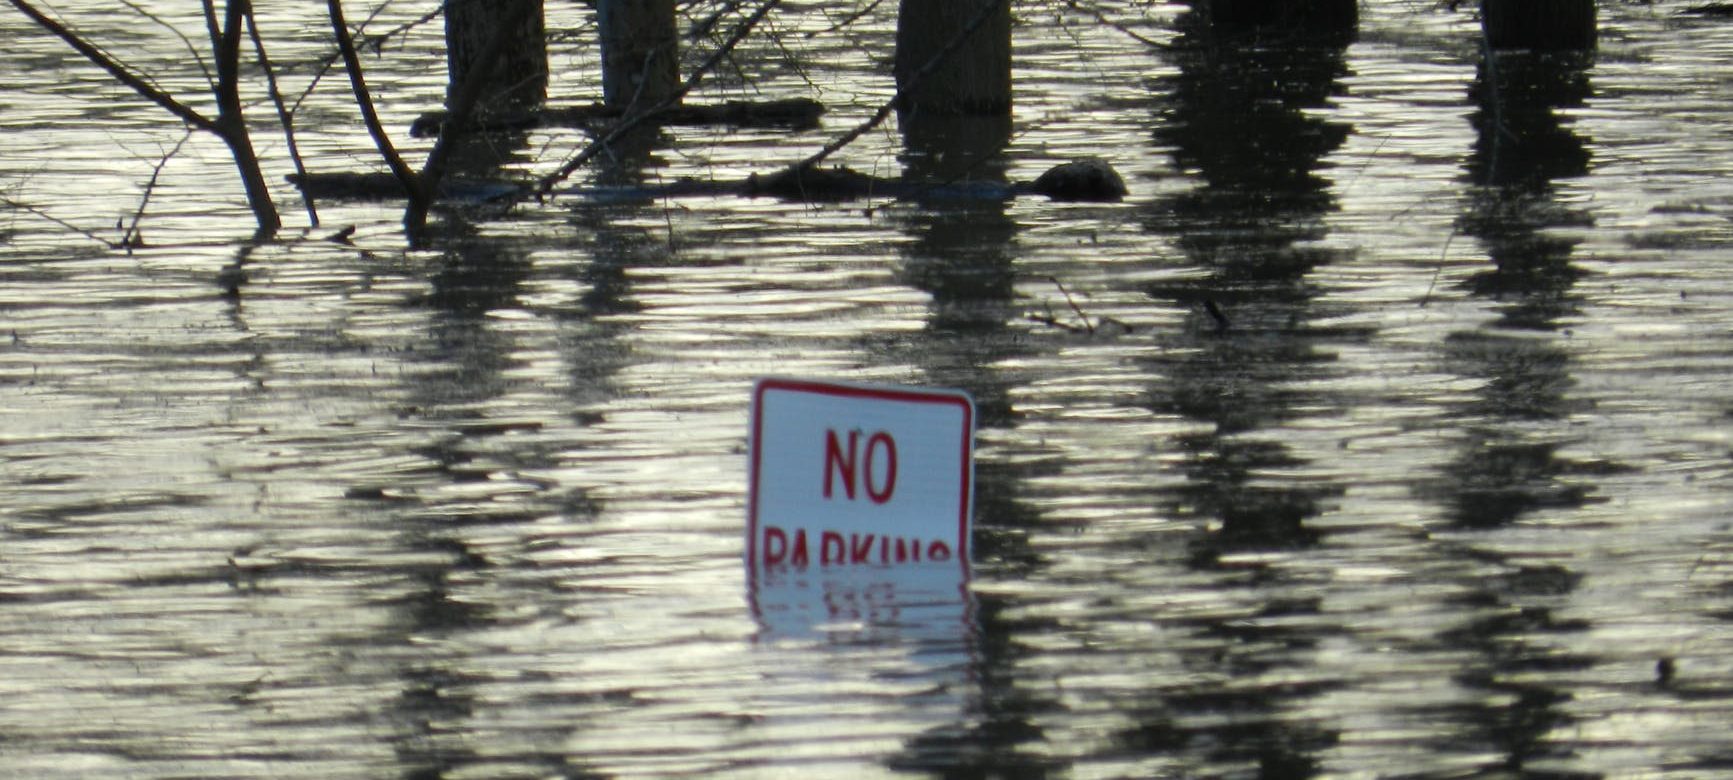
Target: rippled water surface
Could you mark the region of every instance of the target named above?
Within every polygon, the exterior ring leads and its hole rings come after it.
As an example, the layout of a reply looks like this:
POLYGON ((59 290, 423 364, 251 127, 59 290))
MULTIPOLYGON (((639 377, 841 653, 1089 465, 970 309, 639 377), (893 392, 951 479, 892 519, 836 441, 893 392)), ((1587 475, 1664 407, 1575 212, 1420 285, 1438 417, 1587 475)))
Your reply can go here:
MULTIPOLYGON (((1679 777, 1733 776, 1733 436, 1733 135, 1732 26, 1671 1, 1603 4, 1601 48, 1593 57, 1481 56, 1476 20, 1424 2, 1366 2, 1357 39, 1344 45, 1213 41, 1184 6, 1019 5, 1016 113, 1003 156, 975 128, 960 146, 886 126, 833 160, 881 176, 941 169, 1014 182, 1081 154, 1110 157, 1133 192, 1122 204, 1057 204, 1038 199, 808 204, 749 198, 566 197, 506 209, 441 209, 426 246, 410 247, 391 203, 323 201, 313 230, 286 185, 278 191, 289 229, 259 243, 222 145, 195 135, 163 167, 138 224, 144 248, 112 249, 181 129, 7 8, 0 98, 0 775, 11 777, 1679 777), (817 610, 769 618, 742 567, 749 388, 766 374, 964 388, 979 405, 975 553, 966 602, 923 606, 844 589, 809 595, 817 610)), ((797 160, 869 115, 890 93, 890 3, 837 30, 850 6, 787 4, 696 100, 811 96, 831 106, 822 127, 806 131, 668 128, 578 172, 575 187, 737 177, 797 160)), ((102 2, 56 4, 111 50, 200 107, 202 78, 179 38, 102 2)), ((437 22, 387 45, 369 74, 394 131, 444 98, 437 22)), ((300 146, 316 171, 377 169, 337 72, 300 106, 300 146)), ((301 94, 330 48, 320 3, 290 3, 259 19, 288 91, 301 94)), ((586 102, 600 92, 588 10, 551 1, 554 102, 586 102)), ((586 143, 582 131, 546 128, 482 141, 504 176, 546 172, 586 143)), ((249 107, 271 177, 290 166, 262 101, 249 107)), ((199 38, 197 7, 166 4, 162 19, 199 38)), ((397 3, 370 30, 414 21, 427 4, 397 3)))

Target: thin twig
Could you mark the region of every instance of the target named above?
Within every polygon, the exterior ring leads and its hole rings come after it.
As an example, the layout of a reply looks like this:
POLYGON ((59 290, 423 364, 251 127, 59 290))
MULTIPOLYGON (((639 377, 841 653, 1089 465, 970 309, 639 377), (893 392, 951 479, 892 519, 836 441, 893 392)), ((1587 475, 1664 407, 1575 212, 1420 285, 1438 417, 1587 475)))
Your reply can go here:
POLYGON ((1095 328, 1088 315, 1077 304, 1069 291, 1056 276, 1048 276, 1047 279, 1052 282, 1061 293, 1071 309, 1082 321, 1086 332, 1093 335, 1095 328))
POLYGON ((1430 301, 1436 284, 1448 259, 1448 255, 1451 244, 1457 235, 1457 230, 1453 227, 1447 237, 1439 259, 1439 264, 1435 269, 1428 286, 1418 306, 1424 308, 1430 301))
POLYGON ((792 72, 810 89, 816 92, 823 89, 812 77, 802 58, 790 49, 776 27, 776 20, 771 20, 766 26, 765 35, 781 54, 783 58, 783 64, 792 72))
POLYGON ((695 23, 687 34, 688 41, 696 41, 707 38, 724 17, 735 12, 744 4, 744 0, 730 0, 715 12, 695 23))
POLYGON ((1051 313, 1051 307, 1044 304, 1046 314, 1027 314, 1025 318, 1031 321, 1073 333, 1081 333, 1083 330, 1072 324, 1061 321, 1051 313))
POLYGON ((1381 150, 1391 138, 1391 134, 1384 134, 1379 140, 1374 149, 1369 152, 1355 170, 1353 176, 1339 187, 1340 192, 1348 192, 1365 172, 1381 150))
POLYGON ((119 245, 130 253, 132 249, 143 246, 139 226, 148 206, 161 173, 171 159, 177 155, 193 134, 189 129, 180 140, 157 161, 143 191, 140 202, 124 232, 119 245))
POLYGON ((119 0, 123 5, 134 12, 159 26, 164 28, 180 40, 204 74, 207 82, 211 88, 215 90, 215 77, 210 70, 200 51, 185 34, 172 24, 132 0, 119 0))
POLYGON ((646 92, 650 79, 650 73, 655 66, 657 57, 663 53, 662 46, 652 48, 645 53, 642 66, 639 71, 632 97, 620 112, 622 116, 629 115, 639 106, 646 92))
POLYGON ((110 249, 122 249, 122 244, 102 237, 89 230, 52 215, 44 210, 22 201, 16 200, 8 196, 0 195, 0 205, 4 205, 9 209, 32 215, 83 236, 110 249))
POLYGON ((805 37, 812 38, 822 34, 826 34, 838 31, 854 23, 872 12, 881 4, 884 0, 873 0, 860 9, 847 15, 823 30, 808 32, 805 37))
POLYGON ((1518 136, 1505 125, 1504 118, 1502 92, 1497 64, 1497 51, 1491 44, 1489 32, 1486 28, 1483 20, 1481 35, 1482 54, 1485 73, 1484 82, 1489 92, 1490 121, 1492 125, 1492 136, 1490 153, 1485 178, 1481 184, 1489 185, 1496 181, 1503 138, 1518 140, 1518 136))
POLYGON ((1066 0, 1066 5, 1075 11, 1091 16, 1098 22, 1112 28, 1138 42, 1150 48, 1162 51, 1169 51, 1173 49, 1170 45, 1148 38, 1133 30, 1126 25, 1112 20, 1100 9, 1092 6, 1088 8, 1082 7, 1077 0, 1066 0))

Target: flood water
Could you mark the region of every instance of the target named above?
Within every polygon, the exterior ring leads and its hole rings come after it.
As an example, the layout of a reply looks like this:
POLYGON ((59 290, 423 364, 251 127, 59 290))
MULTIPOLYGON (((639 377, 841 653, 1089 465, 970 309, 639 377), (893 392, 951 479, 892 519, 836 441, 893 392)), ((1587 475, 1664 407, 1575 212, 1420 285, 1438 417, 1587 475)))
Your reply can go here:
MULTIPOLYGON (((315 230, 283 185, 284 233, 260 243, 221 144, 196 135, 164 166, 139 224, 146 247, 114 249, 160 159, 183 137, 174 123, 6 9, 0 79, 0 581, 0 776, 25 778, 1006 777, 1733 777, 1733 132, 1733 24, 1681 14, 1686 2, 1606 3, 1595 56, 1481 55, 1477 21, 1426 2, 1366 2, 1354 42, 1223 44, 1197 28, 1185 6, 1018 5, 1016 113, 999 157, 988 128, 904 134, 893 121, 833 159, 868 173, 947 171, 1017 182, 1077 155, 1106 155, 1129 181, 1123 204, 1056 204, 1037 198, 807 204, 748 198, 562 197, 509 209, 442 209, 427 246, 410 247, 395 203, 322 202, 315 230), (743 565, 748 404, 754 379, 773 375, 966 389, 979 407, 973 575, 959 604, 931 611, 864 597, 779 623, 756 608, 743 565), (1095 8, 1157 45, 1098 23, 1095 8), (353 224, 351 245, 323 239, 353 224)), ((870 114, 888 95, 893 2, 833 31, 854 6, 789 4, 694 101, 812 96, 832 110, 809 131, 668 128, 584 169, 574 187, 733 178, 798 160, 870 114)), ((193 102, 203 80, 179 38, 106 2, 55 4, 110 49, 193 102)), ((427 150, 402 130, 444 97, 437 22, 388 45, 368 76, 412 160, 427 150)), ((300 145, 315 171, 378 168, 336 72, 300 107, 300 145)), ((329 46, 320 3, 278 4, 259 20, 289 92, 302 92, 329 46)), ((554 102, 587 102, 600 93, 590 14, 581 3, 551 2, 554 102)), ((549 171, 587 141, 580 130, 548 129, 484 139, 504 174, 549 171)), ((291 169, 263 102, 249 106, 272 179, 291 169)), ((195 4, 154 4, 193 40, 203 35, 195 4)), ((415 20, 426 4, 397 3, 370 30, 415 20)))

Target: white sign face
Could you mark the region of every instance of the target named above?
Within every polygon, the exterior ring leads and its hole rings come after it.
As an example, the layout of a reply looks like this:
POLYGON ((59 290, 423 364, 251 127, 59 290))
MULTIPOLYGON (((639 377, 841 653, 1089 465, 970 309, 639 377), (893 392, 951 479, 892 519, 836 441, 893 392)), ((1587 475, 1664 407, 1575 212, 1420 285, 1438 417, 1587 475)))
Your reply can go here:
POLYGON ((767 570, 947 563, 967 571, 972 510, 974 406, 962 392, 775 379, 765 379, 756 384, 752 413, 747 563, 754 577, 767 570))

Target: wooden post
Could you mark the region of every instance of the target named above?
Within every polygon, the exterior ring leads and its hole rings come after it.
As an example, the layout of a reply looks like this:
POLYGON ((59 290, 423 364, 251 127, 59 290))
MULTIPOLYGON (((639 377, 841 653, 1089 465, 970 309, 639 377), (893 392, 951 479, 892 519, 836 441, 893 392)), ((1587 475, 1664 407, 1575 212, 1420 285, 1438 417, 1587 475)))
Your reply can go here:
POLYGON ((596 6, 603 65, 604 102, 607 107, 623 109, 635 102, 641 107, 648 107, 675 93, 680 85, 678 66, 678 34, 673 0, 599 0, 596 6))
POLYGON ((1259 31, 1338 34, 1352 34, 1358 23, 1358 0, 1209 0, 1208 9, 1211 26, 1218 32, 1259 31))
POLYGON ((1011 17, 1009 0, 900 0, 894 69, 897 86, 905 92, 901 110, 952 115, 982 115, 1009 114, 1011 107, 1011 17))
POLYGON ((1595 48, 1597 40, 1596 11, 1595 0, 1483 0, 1481 12, 1483 26, 1489 46, 1494 49, 1571 50, 1590 50, 1595 48))
POLYGON ((500 26, 513 17, 518 6, 529 6, 515 30, 509 33, 511 44, 500 57, 488 76, 477 112, 483 114, 535 105, 545 101, 548 78, 548 61, 546 52, 542 0, 450 0, 446 7, 446 36, 449 82, 447 102, 455 98, 481 54, 500 26))

